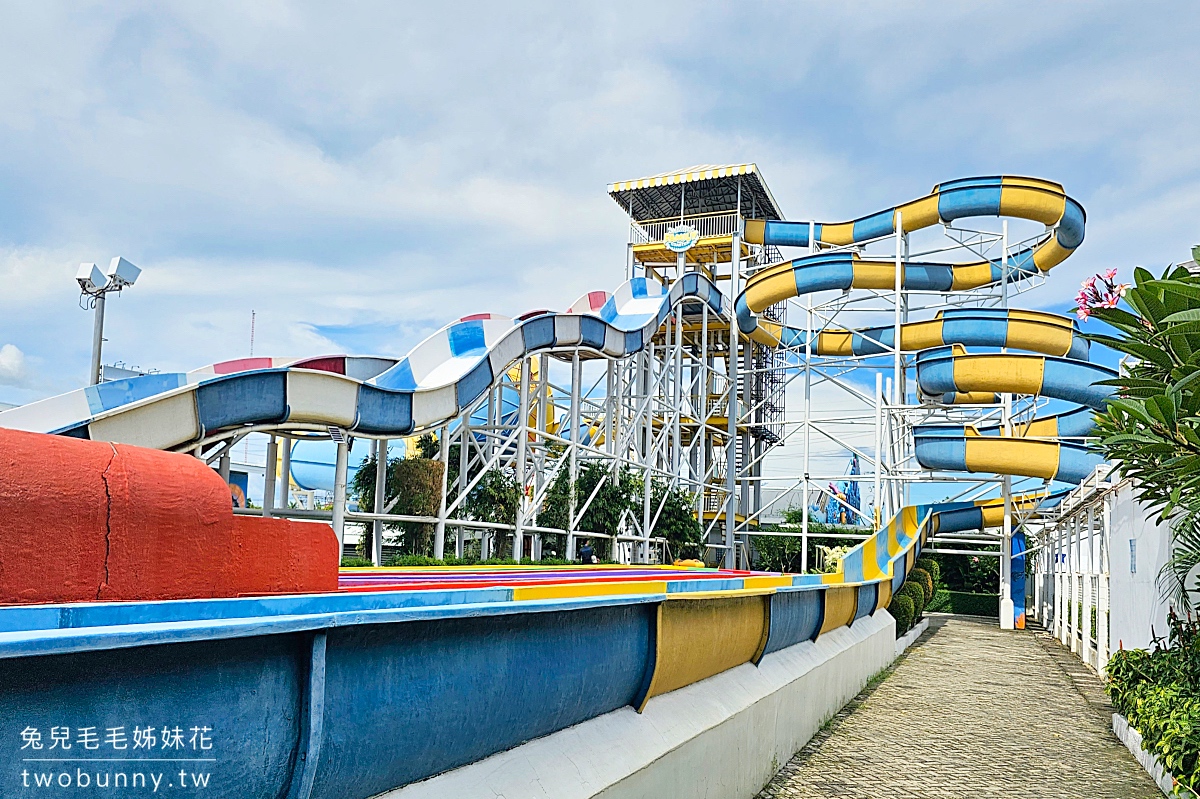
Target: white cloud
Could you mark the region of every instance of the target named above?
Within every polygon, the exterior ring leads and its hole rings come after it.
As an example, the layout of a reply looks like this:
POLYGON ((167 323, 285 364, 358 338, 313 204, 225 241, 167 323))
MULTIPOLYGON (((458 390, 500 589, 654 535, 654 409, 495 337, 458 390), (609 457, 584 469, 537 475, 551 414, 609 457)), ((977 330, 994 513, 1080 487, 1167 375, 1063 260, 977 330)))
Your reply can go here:
POLYGON ((1030 172, 1062 181, 1089 208, 1088 242, 1028 302, 1066 303, 1081 276, 1109 266, 1161 262, 1187 252, 1200 202, 1200 153, 1194 137, 1200 111, 1189 94, 1200 73, 1194 46, 1200 11, 1148 7, 1131 17, 1121 5, 971 4, 909 8, 886 3, 765 4, 752 8, 676 3, 573 6, 552 3, 305 6, 285 2, 94 6, 47 2, 8 9, 0 29, 0 175, 0 337, 27 354, 48 393, 76 386, 87 365, 92 316, 76 308, 75 267, 123 254, 146 270, 138 285, 109 305, 105 357, 162 369, 184 369, 248 353, 250 311, 257 311, 256 353, 301 354, 335 344, 317 331, 350 325, 382 331, 374 349, 396 354, 451 319, 473 312, 562 307, 586 290, 615 287, 623 273, 625 232, 621 214, 603 193, 606 183, 694 163, 756 160, 793 218, 849 218, 909 199, 950 178, 995 171, 1030 172))
POLYGON ((26 360, 23 351, 11 344, 4 344, 0 349, 0 384, 23 387, 27 378, 26 360))

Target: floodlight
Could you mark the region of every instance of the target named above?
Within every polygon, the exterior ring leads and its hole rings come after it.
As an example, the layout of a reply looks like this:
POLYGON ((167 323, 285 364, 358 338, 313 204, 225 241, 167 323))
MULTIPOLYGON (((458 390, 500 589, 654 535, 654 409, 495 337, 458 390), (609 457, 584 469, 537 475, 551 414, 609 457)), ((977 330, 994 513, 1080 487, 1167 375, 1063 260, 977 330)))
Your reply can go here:
POLYGON ((119 290, 125 287, 133 286, 142 270, 122 257, 118 256, 113 258, 105 271, 112 288, 119 290))
POLYGON ((76 278, 83 292, 89 294, 93 294, 104 289, 107 283, 107 279, 105 275, 95 263, 81 263, 76 278))

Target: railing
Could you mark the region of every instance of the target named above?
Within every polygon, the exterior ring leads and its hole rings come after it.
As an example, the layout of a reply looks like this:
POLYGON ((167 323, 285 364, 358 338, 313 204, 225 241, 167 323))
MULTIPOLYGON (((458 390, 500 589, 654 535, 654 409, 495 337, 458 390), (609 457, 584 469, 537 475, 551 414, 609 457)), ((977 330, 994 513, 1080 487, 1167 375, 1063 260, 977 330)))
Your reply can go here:
POLYGON ((715 237, 732 235, 737 229, 739 215, 735 213, 723 213, 719 214, 705 214, 639 222, 630 222, 634 244, 642 244, 663 242, 667 229, 683 223, 689 224, 697 230, 701 238, 715 237))

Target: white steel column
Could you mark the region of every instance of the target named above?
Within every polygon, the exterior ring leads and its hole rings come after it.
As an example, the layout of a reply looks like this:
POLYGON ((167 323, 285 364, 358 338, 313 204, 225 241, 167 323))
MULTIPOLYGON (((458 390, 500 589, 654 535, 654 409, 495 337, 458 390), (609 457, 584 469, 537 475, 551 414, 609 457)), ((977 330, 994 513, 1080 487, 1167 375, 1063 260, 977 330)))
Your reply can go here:
POLYGON ((1109 568, 1108 559, 1111 540, 1110 514, 1112 494, 1106 492, 1102 500, 1100 524, 1101 528, 1098 543, 1098 589, 1096 623, 1097 657, 1097 672, 1104 677, 1109 655, 1108 615, 1109 605, 1109 568))
POLYGON ((1094 597, 1092 584, 1095 571, 1093 566, 1094 550, 1095 522, 1094 505, 1089 505, 1086 512, 1086 547, 1081 546, 1082 578, 1081 625, 1082 637, 1081 654, 1085 663, 1092 663, 1092 638, 1091 621, 1094 597))
MULTIPOLYGON (((726 482, 726 517, 724 542, 725 548, 723 562, 725 568, 735 568, 735 538, 737 503, 737 421, 739 413, 738 388, 738 349, 740 334, 735 313, 731 312, 729 334, 727 423, 726 482)), ((740 244, 741 226, 739 220, 736 224, 732 239, 730 289, 731 307, 740 293, 740 244)), ((739 182, 739 206, 740 202, 740 186, 739 182)))
POLYGON ((277 507, 285 510, 289 508, 290 502, 290 482, 292 438, 284 436, 280 440, 283 447, 280 480, 280 499, 277 507))
POLYGON ((263 517, 271 517, 275 506, 276 494, 276 474, 278 466, 277 461, 278 456, 277 441, 275 435, 269 435, 266 453, 264 485, 263 512, 263 517))
POLYGON ((571 435, 569 447, 569 487, 568 510, 568 529, 566 547, 566 560, 575 560, 575 533, 578 522, 576 518, 577 508, 578 448, 580 440, 580 400, 581 368, 578 348, 572 354, 570 397, 570 425, 571 435))
POLYGON ((513 545, 513 559, 520 562, 524 554, 524 531, 527 500, 526 485, 527 480, 526 469, 528 438, 528 425, 530 378, 530 362, 528 357, 523 357, 521 364, 520 387, 516 427, 518 428, 516 474, 519 494, 516 514, 513 545))
MULTIPOLYGON (((386 498, 386 482, 388 462, 388 439, 382 439, 374 442, 376 465, 374 503, 373 512, 377 514, 384 513, 386 498)), ((382 553, 384 525, 382 519, 377 519, 372 522, 373 533, 371 559, 373 565, 377 567, 382 565, 382 553)), ((444 533, 444 523, 439 520, 439 525, 444 533)), ((441 492, 444 507, 445 490, 441 492)))
POLYGON ((334 487, 333 512, 332 525, 338 540, 338 551, 339 563, 344 550, 345 518, 347 495, 347 479, 349 446, 344 437, 337 444, 334 487))

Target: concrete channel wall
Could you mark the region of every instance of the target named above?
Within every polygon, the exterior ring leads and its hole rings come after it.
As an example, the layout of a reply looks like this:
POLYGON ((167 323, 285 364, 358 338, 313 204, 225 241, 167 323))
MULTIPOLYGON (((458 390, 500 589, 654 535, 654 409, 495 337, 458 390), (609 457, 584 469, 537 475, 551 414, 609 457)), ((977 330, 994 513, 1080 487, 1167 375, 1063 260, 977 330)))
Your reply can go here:
POLYGON ((628 706, 425 781, 383 794, 386 799, 465 799, 502 796, 506 799, 640 799, 644 797, 714 796, 729 799, 755 796, 777 771, 876 674, 890 664, 896 655, 895 621, 884 610, 853 624, 764 656, 757 666, 744 664, 649 701, 641 715, 628 706))

